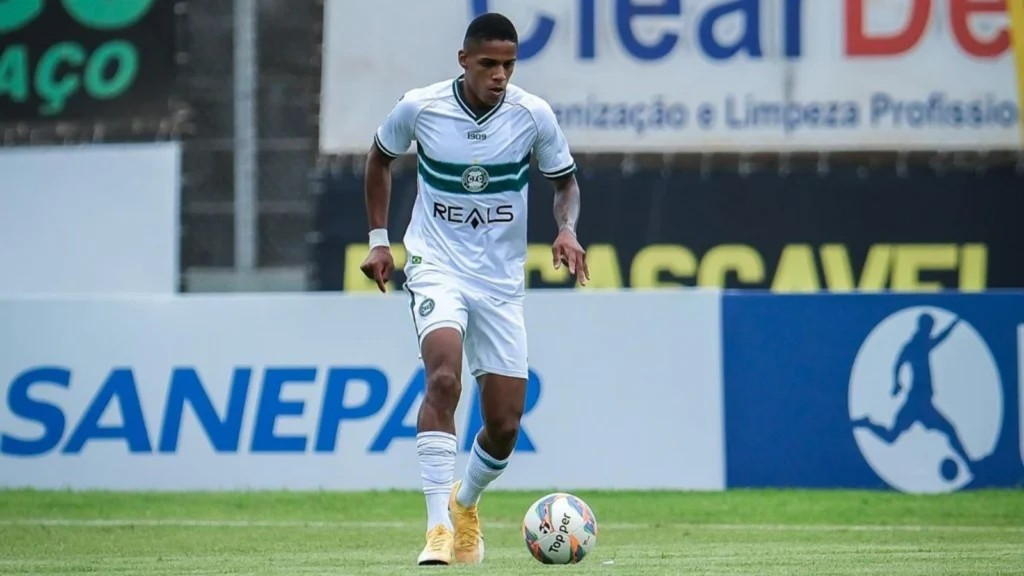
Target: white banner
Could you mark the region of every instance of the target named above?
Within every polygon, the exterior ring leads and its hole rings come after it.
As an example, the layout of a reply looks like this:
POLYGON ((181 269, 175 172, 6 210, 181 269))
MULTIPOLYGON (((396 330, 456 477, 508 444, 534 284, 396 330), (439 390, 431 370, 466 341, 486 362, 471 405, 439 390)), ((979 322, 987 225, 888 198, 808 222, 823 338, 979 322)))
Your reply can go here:
POLYGON ((321 149, 327 153, 366 153, 376 127, 404 91, 461 74, 456 57, 467 25, 475 13, 489 9, 507 14, 520 30, 520 58, 512 81, 550 101, 575 151, 602 152, 675 152, 894 149, 1015 149, 1021 145, 1020 113, 1006 7, 1004 0, 686 0, 435 0, 427 3, 409 0, 327 1, 321 125, 321 149))
MULTIPOLYGON (((0 487, 185 490, 200 489, 419 489, 420 479, 415 450, 415 426, 423 382, 407 300, 402 295, 306 295, 268 296, 221 295, 110 300, 0 300, 0 343, 0 487)), ((519 446, 497 488, 665 488, 715 490, 724 487, 724 468, 719 295, 715 293, 553 293, 527 295, 531 378, 519 446)), ((457 418, 460 474, 479 417, 474 383, 467 374, 457 418)))
POLYGON ((178 143, 69 146, 13 148, 0 151, 0 247, 0 294, 45 294, 173 293, 178 290, 179 245, 180 147, 178 143))

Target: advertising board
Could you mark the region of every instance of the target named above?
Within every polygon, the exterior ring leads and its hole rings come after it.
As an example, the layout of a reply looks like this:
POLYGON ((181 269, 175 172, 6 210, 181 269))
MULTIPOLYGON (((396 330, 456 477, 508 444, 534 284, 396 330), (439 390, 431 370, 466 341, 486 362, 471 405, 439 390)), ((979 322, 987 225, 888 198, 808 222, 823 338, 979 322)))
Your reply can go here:
MULTIPOLYGON (((616 165, 586 166, 577 174, 582 196, 578 235, 586 251, 592 280, 585 289, 702 287, 706 288, 767 289, 777 293, 953 290, 975 292, 991 288, 1024 288, 1024 266, 1020 265, 1024 234, 1019 215, 1024 214, 1024 175, 1011 166, 991 167, 982 172, 972 169, 909 167, 904 174, 891 167, 836 166, 821 174, 812 168, 795 169, 785 175, 776 170, 756 170, 746 175, 722 168, 703 175, 699 169, 642 167, 627 171, 616 165)), ((316 223, 319 241, 314 250, 316 283, 322 290, 373 291, 376 286, 358 270, 367 250, 365 205, 361 175, 328 173, 318 202, 316 223)), ((565 269, 553 270, 549 251, 556 232, 551 211, 551 185, 535 171, 531 182, 528 227, 527 283, 529 288, 563 288, 574 286, 565 269)), ((400 170, 394 174, 390 229, 396 261, 405 262, 401 242, 416 192, 415 170, 400 170)), ((400 287, 403 277, 399 271, 394 284, 400 287)))
MULTIPOLYGON (((201 489, 420 489, 420 475, 416 460, 416 417, 425 384, 406 297, 399 295, 311 295, 307 294, 21 300, 0 300, 0 339, 7 346, 0 358, 0 487, 184 490, 201 489)), ((497 484, 506 488, 576 487, 722 489, 723 481, 719 315, 719 294, 589 294, 549 293, 528 295, 526 305, 530 368, 526 408, 513 462, 497 484), (593 330, 595 317, 615 329, 593 330)), ((456 417, 459 471, 481 422, 475 384, 464 370, 462 398, 456 417)))
POLYGON ((329 154, 365 153, 377 125, 404 92, 461 74, 456 56, 471 18, 487 10, 505 13, 517 24, 521 48, 513 81, 548 100, 576 151, 618 152, 908 149, 1017 149, 1021 144, 1020 103, 1006 2, 1002 0, 743 0, 641 1, 631 0, 440 0, 427 3, 402 0, 326 3, 321 128, 321 150, 329 154))
POLYGON ((723 301, 723 364, 726 423, 727 486, 887 489, 916 493, 939 493, 978 488, 1019 487, 1024 479, 1024 404, 1024 292, 983 294, 799 296, 725 294, 723 301))
POLYGON ((169 98, 174 87, 176 71, 175 0, 119 0, 115 2, 97 2, 93 0, 19 0, 12 2, 0 2, 0 123, 15 121, 40 122, 164 116, 169 112, 169 98))

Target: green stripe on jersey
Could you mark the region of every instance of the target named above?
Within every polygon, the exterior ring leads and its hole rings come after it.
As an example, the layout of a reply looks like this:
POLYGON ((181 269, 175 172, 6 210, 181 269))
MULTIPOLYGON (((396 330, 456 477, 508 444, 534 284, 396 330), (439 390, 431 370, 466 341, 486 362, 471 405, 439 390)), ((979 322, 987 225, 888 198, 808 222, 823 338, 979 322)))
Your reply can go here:
POLYGON ((418 174, 428 186, 438 191, 456 194, 491 194, 515 192, 521 192, 529 182, 529 165, 524 166, 519 175, 512 175, 495 178, 490 176, 485 165, 474 165, 468 166, 464 173, 457 176, 440 173, 430 168, 421 155, 418 165, 418 174))
POLYGON ((528 168, 530 161, 530 155, 525 156, 522 160, 515 162, 495 164, 463 164, 440 161, 429 157, 420 147, 417 152, 420 158, 432 171, 436 173, 461 179, 463 174, 471 167, 476 166, 484 168, 492 180, 509 176, 518 177, 524 168, 528 168))
POLYGON ((440 191, 459 194, 487 194, 519 192, 528 184, 529 176, 530 156, 528 155, 518 162, 497 164, 462 164, 439 161, 431 158, 420 148, 418 152, 418 172, 427 184, 440 191))

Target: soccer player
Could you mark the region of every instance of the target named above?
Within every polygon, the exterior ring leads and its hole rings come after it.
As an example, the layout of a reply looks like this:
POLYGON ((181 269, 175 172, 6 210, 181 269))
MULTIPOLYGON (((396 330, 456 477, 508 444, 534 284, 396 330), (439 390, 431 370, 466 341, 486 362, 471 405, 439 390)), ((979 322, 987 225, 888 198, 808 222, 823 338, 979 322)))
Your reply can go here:
POLYGON ((417 418, 417 452, 427 512, 426 544, 418 558, 418 564, 480 563, 484 558, 484 546, 477 506, 482 492, 506 470, 515 445, 524 408, 528 371, 524 310, 528 180, 531 157, 554 186, 553 210, 559 233, 552 245, 553 267, 565 266, 581 285, 590 279, 585 254, 575 235, 580 203, 575 162, 549 103, 509 82, 517 59, 518 37, 514 25, 501 14, 488 13, 475 18, 468 27, 457 59, 464 72, 453 78, 405 92, 376 131, 365 172, 370 251, 360 268, 384 293, 394 267, 386 228, 391 186, 390 163, 417 141, 418 193, 404 241, 407 252, 405 284, 426 375, 425 395, 417 418), (483 426, 474 442, 463 479, 455 483, 456 430, 454 416, 461 393, 463 354, 479 386, 483 426))

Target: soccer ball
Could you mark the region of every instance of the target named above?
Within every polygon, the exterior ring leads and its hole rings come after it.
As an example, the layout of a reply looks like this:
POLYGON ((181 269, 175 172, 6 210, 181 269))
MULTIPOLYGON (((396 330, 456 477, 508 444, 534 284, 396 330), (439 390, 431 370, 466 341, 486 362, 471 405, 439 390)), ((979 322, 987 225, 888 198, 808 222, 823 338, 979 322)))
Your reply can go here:
POLYGON ((598 529, 596 518, 587 504, 581 499, 571 494, 558 492, 546 495, 535 501, 528 509, 522 523, 522 534, 530 554, 537 560, 545 564, 578 564, 596 546, 598 529))

